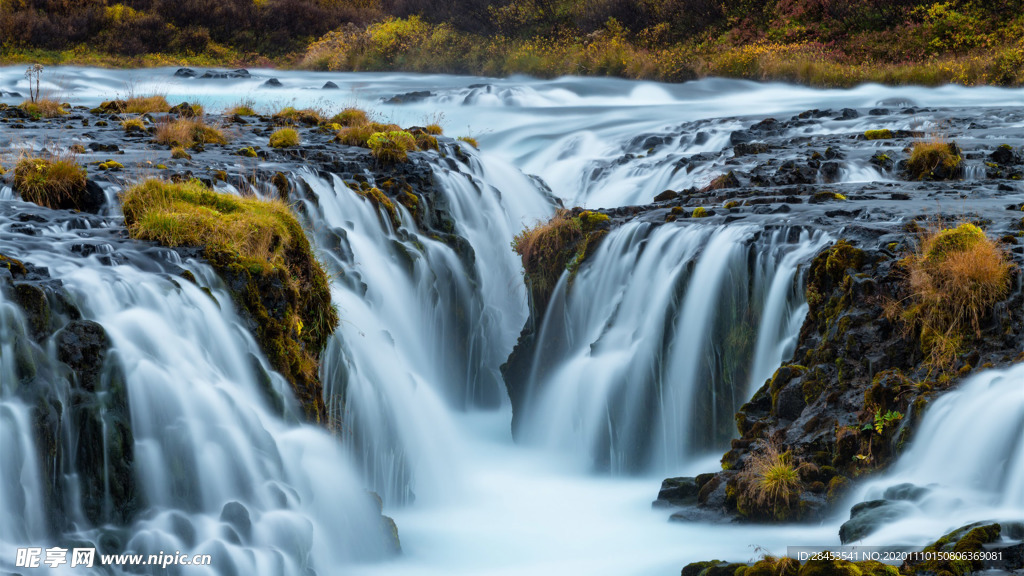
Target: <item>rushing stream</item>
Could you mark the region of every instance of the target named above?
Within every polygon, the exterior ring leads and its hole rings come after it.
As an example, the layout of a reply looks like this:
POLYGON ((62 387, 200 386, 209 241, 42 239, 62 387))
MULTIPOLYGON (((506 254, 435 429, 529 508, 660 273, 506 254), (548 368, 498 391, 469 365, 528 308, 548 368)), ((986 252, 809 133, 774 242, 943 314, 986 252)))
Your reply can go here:
MULTIPOLYGON (((281 414, 268 405, 261 390, 268 385, 288 399, 287 383, 273 372, 229 305, 230 297, 209 267, 69 221, 37 224, 29 234, 14 215, 25 206, 0 186, 0 252, 45 268, 64 284, 86 318, 104 326, 114 345, 104 382, 126 382, 137 475, 148 507, 121 533, 90 519, 73 491, 66 496, 58 539, 48 524, 41 467, 32 438, 33 408, 14 395, 16 348, 28 328, 17 307, 0 295, 0 569, 5 574, 19 545, 101 541, 116 532, 127 551, 184 550, 214 555, 212 567, 177 567, 178 574, 356 574, 381 575, 580 574, 616 576, 677 573, 686 562, 715 558, 744 560, 791 545, 835 545, 845 513, 817 527, 668 523, 665 511, 650 509, 661 478, 713 471, 736 432, 732 415, 792 352, 807 308, 802 289, 807 263, 834 238, 797 217, 765 227, 745 223, 667 228, 634 221, 613 231, 572 280, 564 274, 538 330, 540 343, 513 441, 512 411, 500 371, 529 315, 518 257, 508 248, 515 234, 564 206, 612 208, 646 203, 663 190, 708 184, 729 158, 681 171, 681 158, 725 149, 731 132, 767 115, 792 115, 811 108, 945 106, 969 109, 983 122, 990 107, 1020 105, 1020 90, 867 87, 824 91, 785 85, 713 80, 676 85, 570 78, 549 81, 390 74, 322 74, 260 70, 248 81, 175 78, 172 69, 120 71, 63 67, 45 72, 43 89, 75 104, 92 105, 117 95, 162 93, 172 102, 195 99, 211 110, 249 98, 259 108, 360 106, 402 125, 439 121, 449 135, 474 135, 482 151, 433 165, 434 176, 469 256, 413 228, 410 214, 398 204, 398 228, 337 177, 296 166, 290 171, 310 237, 333 275, 332 295, 343 321, 321 360, 329 411, 346 429, 342 445, 316 427, 298 424, 292 400, 281 414), (369 489, 377 493, 398 526, 404 553, 389 560, 369 489), (171 277, 178 265, 191 270, 206 290, 171 277), (404 104, 386 103, 385 98, 417 91, 430 91, 404 104), (268 77, 279 77, 285 88, 260 88, 268 77), (81 258, 81 242, 95 245, 95 255, 81 258), (320 90, 329 79, 341 89, 320 90)), ((971 520, 1018 516, 1024 511, 1020 369, 982 373, 929 409, 917 441, 889 475, 862 488, 859 499, 876 498, 894 483, 939 484, 911 516, 871 536, 871 542, 921 544, 971 520), (952 475, 943 463, 943 450, 970 443, 952 475)), ((940 113, 929 120, 824 121, 818 131, 923 130, 942 125, 940 113)), ((885 181, 865 155, 845 158, 840 182, 885 181)), ((26 92, 21 68, 0 69, 0 89, 26 92)), ((68 398, 69 374, 52 374, 52 395, 68 398)), ((79 473, 73 458, 58 464, 71 485, 79 473)), ((53 346, 37 351, 43 365, 58 365, 53 346)), ((1002 123, 994 134, 1018 133, 1022 125, 1002 123)), ((43 147, 0 133, 15 146, 43 147)), ((75 445, 74 430, 59 441, 75 445)))

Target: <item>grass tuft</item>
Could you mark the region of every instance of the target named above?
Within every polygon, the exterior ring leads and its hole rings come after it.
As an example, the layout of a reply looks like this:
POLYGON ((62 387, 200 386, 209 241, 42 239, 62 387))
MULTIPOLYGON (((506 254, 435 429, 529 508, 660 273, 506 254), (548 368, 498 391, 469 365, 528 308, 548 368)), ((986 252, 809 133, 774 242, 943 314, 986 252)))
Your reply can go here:
POLYGON ((940 138, 936 138, 928 141, 918 141, 913 145, 907 167, 909 173, 914 179, 943 180, 953 179, 962 177, 963 173, 962 158, 958 147, 955 142, 946 141, 940 138))
POLYGON ((363 125, 369 123, 369 120, 366 112, 360 109, 350 107, 343 110, 331 118, 330 122, 338 124, 344 127, 363 125))
POLYGON ((1011 264, 1005 252, 998 244, 987 238, 982 230, 973 224, 964 223, 954 228, 936 229, 925 232, 920 238, 917 251, 904 260, 908 271, 905 287, 909 295, 904 302, 905 307, 889 309, 889 316, 899 315, 909 329, 918 329, 922 347, 931 366, 942 369, 949 367, 961 351, 963 344, 973 336, 980 336, 981 320, 1009 293, 1011 264))
POLYGON ((14 167, 14 190, 18 192, 23 200, 50 208, 58 208, 79 207, 79 195, 86 190, 86 170, 78 164, 75 155, 70 154, 52 155, 44 158, 22 157, 14 167))
POLYGON ((416 140, 410 132, 399 130, 384 132, 374 132, 367 141, 367 145, 370 149, 372 154, 378 161, 391 163, 408 161, 408 152, 417 149, 416 140))
POLYGON ((19 108, 32 117, 36 119, 41 118, 54 118, 69 114, 64 108, 63 104, 55 100, 43 98, 37 98, 35 102, 26 101, 19 105, 19 108))
POLYGON ((165 120, 157 124, 155 142, 173 147, 190 148, 207 144, 226 144, 227 140, 222 130, 209 125, 201 118, 185 118, 181 117, 173 120, 165 120))
POLYGON ((299 145, 300 141, 299 133, 295 129, 289 128, 282 128, 272 133, 269 139, 269 145, 274 148, 293 147, 299 145))

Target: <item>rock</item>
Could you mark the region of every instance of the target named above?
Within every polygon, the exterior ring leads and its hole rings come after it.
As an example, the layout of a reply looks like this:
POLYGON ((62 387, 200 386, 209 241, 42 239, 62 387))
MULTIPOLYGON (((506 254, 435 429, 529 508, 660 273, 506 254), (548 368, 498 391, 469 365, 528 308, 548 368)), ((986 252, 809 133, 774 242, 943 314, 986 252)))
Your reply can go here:
POLYGON ((393 104, 401 104, 412 103, 422 101, 434 95, 429 91, 414 91, 403 94, 397 95, 385 101, 386 103, 393 104))
POLYGON ((819 171, 822 179, 825 183, 834 183, 840 179, 841 166, 839 162, 829 161, 821 164, 819 171))
POLYGON ((260 88, 280 88, 284 85, 276 78, 271 78, 261 84, 260 88))
POLYGON ((230 71, 219 71, 209 70, 199 77, 201 79, 247 79, 251 78, 251 74, 246 69, 237 69, 230 71))
POLYGON ((171 108, 168 112, 170 114, 174 114, 186 118, 192 118, 201 116, 201 111, 191 104, 186 102, 183 102, 171 108))
POLYGON ((250 540, 252 535, 252 523, 248 509, 242 504, 236 501, 232 501, 225 504, 222 509, 220 516, 220 521, 231 525, 246 542, 250 540))
POLYGON ((331 81, 327 81, 322 87, 322 89, 326 90, 331 89, 339 89, 339 86, 335 83, 331 81))
POLYGON ((56 336, 57 354, 59 359, 73 369, 78 377, 78 384, 89 391, 95 391, 95 386, 110 344, 109 338, 102 326, 95 322, 88 320, 75 320, 66 325, 56 336))
POLYGON ((840 111, 840 116, 836 119, 843 120, 847 120, 859 118, 859 114, 856 110, 849 108, 845 108, 840 111))
POLYGON ((782 164, 774 174, 774 181, 775 185, 786 185, 811 184, 816 181, 817 171, 806 164, 799 164, 794 160, 788 160, 782 164))
POLYGON ((841 526, 839 532, 841 543, 845 545, 851 542, 856 542, 873 533, 885 525, 900 519, 913 512, 914 506, 905 502, 886 500, 863 501, 851 508, 850 519, 841 526))
POLYGON ((654 504, 657 506, 684 506, 696 504, 699 491, 699 487, 694 477, 680 477, 678 478, 668 478, 663 481, 657 499, 654 504))
POLYGON ((678 193, 672 190, 666 190, 654 197, 653 202, 662 202, 672 200, 680 196, 678 193))
POLYGON ((90 142, 87 147, 94 152, 118 152, 120 151, 119 147, 115 144, 104 144, 96 142, 90 142))
POLYGON ((193 78, 197 76, 197 72, 190 68, 178 68, 173 75, 174 77, 183 78, 193 78))
POLYGON ((84 192, 79 196, 78 203, 78 209, 84 212, 95 214, 99 213, 106 204, 106 195, 100 185, 95 181, 90 179, 86 181, 86 186, 84 192))
POLYGON ((1005 144, 998 147, 989 155, 989 159, 994 163, 1005 166, 1008 165, 1016 165, 1021 163, 1021 157, 1017 150, 1008 145, 1005 144))
POLYGON ((769 145, 765 143, 754 143, 740 142, 733 145, 734 156, 738 157, 740 156, 761 154, 769 151, 770 149, 769 145))
POLYGON ((37 342, 49 335, 51 315, 49 303, 45 292, 37 283, 18 283, 14 285, 15 299, 22 310, 28 325, 28 333, 37 342))

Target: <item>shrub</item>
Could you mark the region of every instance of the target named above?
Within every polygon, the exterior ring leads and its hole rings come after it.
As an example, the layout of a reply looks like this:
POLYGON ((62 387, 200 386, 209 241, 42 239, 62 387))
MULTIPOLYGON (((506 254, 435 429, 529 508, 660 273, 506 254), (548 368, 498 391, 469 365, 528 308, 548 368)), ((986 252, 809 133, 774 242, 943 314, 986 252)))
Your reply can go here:
POLYGON ((955 142, 949 142, 939 139, 935 139, 928 141, 919 141, 913 145, 907 167, 910 176, 915 179, 944 180, 962 177, 963 173, 962 158, 958 147, 955 142))
POLYGON ((367 145, 376 159, 383 162, 405 162, 408 158, 408 151, 416 149, 416 140, 409 132, 399 130, 384 132, 375 132, 367 141, 367 145))
POLYGON ((283 128, 275 131, 269 138, 269 145, 274 148, 280 148, 297 146, 300 142, 300 138, 299 134, 295 129, 289 128, 283 128))
POLYGON ((172 120, 165 120, 158 123, 155 138, 157 143, 175 147, 189 148, 209 144, 226 144, 227 140, 223 132, 219 129, 206 124, 202 118, 179 118, 172 120))
POLYGON ((86 172, 77 162, 73 155, 58 156, 54 155, 46 158, 35 158, 25 157, 19 160, 14 168, 14 188, 20 195, 23 200, 50 208, 80 208, 80 197, 86 188, 86 172))
POLYGON ((927 354, 929 363, 936 368, 947 368, 959 353, 964 341, 972 336, 980 336, 980 320, 990 312, 993 306, 1008 294, 1010 286, 1010 263, 1003 249, 985 236, 984 232, 974 224, 965 223, 953 228, 931 230, 921 236, 917 251, 904 261, 908 269, 905 285, 908 295, 906 308, 901 311, 901 317, 910 329, 918 328, 923 351, 927 354))
POLYGON ((63 104, 55 100, 43 98, 38 98, 33 102, 26 101, 19 105, 19 108, 34 118, 53 118, 68 114, 68 112, 63 108, 63 104))

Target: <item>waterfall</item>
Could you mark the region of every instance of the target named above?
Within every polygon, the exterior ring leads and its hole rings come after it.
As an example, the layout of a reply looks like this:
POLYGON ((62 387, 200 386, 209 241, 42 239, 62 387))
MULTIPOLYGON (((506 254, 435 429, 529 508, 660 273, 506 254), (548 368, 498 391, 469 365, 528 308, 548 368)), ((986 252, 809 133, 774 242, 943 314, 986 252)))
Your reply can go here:
POLYGON ((330 268, 338 278, 331 294, 343 321, 324 355, 323 378, 330 407, 344 424, 346 442, 359 461, 366 482, 390 504, 450 496, 452 484, 457 481, 459 439, 453 427, 451 411, 497 407, 508 401, 498 369, 507 357, 526 318, 526 297, 517 262, 508 245, 523 221, 546 214, 552 206, 535 182, 503 163, 473 157, 466 163, 433 166, 439 197, 421 197, 417 210, 431 210, 430 201, 443 202, 454 218, 454 232, 469 243, 447 243, 430 230, 418 231, 408 208, 395 203, 400 221, 398 228, 366 198, 352 191, 336 176, 323 177, 306 171, 296 174, 306 192, 305 210, 317 245, 322 246, 330 268))
POLYGON ((633 221, 613 231, 573 279, 563 273, 540 327, 520 423, 521 436, 530 442, 551 445, 589 465, 613 471, 670 470, 693 457, 721 449, 735 433, 733 414, 747 398, 751 384, 768 378, 788 349, 791 353, 805 310, 797 269, 828 241, 825 235, 792 229, 761 231, 755 226, 657 226, 633 221))
MULTIPOLYGON (((134 444, 135 512, 126 530, 89 521, 84 498, 88 494, 87 478, 101 465, 107 490, 114 481, 106 455, 116 447, 104 446, 104 461, 82 461, 79 415, 74 381, 56 362, 53 338, 36 353, 37 376, 28 382, 11 365, 21 357, 15 348, 25 341, 26 321, 6 299, 0 300, 0 443, 4 464, 0 471, 0 502, 5 512, 0 523, 0 569, 14 560, 13 545, 91 543, 103 553, 208 553, 216 560, 210 567, 189 567, 197 574, 299 574, 385 555, 389 546, 374 501, 364 491, 346 452, 322 429, 296 423, 299 416, 283 378, 270 370, 258 347, 233 311, 230 296, 207 266, 194 261, 181 263, 174 252, 137 246, 90 228, 88 219, 37 226, 28 234, 11 225, 10 214, 36 210, 29 205, 11 201, 0 216, 5 255, 47 267, 53 277, 60 279, 85 319, 99 323, 110 338, 111 350, 97 386, 113 398, 119 385, 126 387, 134 444), (38 408, 35 422, 18 396, 46 389, 61 409, 56 462, 37 463, 38 408), (180 264, 188 267, 209 291, 170 275, 180 264), (57 485, 57 510, 43 510, 42 488, 57 485), (285 395, 285 419, 273 408, 269 396, 285 395), (43 515, 63 513, 55 528, 47 531, 43 515), (83 243, 105 249, 84 258, 83 243), (50 479, 35 478, 36 470, 49 470, 50 479)), ((100 407, 102 426, 113 426, 112 406, 100 407)), ((116 437, 103 430, 104 443, 116 437)))
POLYGON ((1024 512, 1024 448, 1020 441, 1024 428, 1024 366, 1017 365, 1006 369, 985 371, 968 378, 958 389, 948 392, 928 406, 908 449, 888 473, 858 490, 848 501, 851 505, 860 501, 890 498, 894 490, 909 484, 919 489, 919 496, 896 502, 900 509, 899 518, 866 537, 864 542, 926 542, 938 533, 951 530, 972 522, 989 520, 1019 522, 1024 512))

